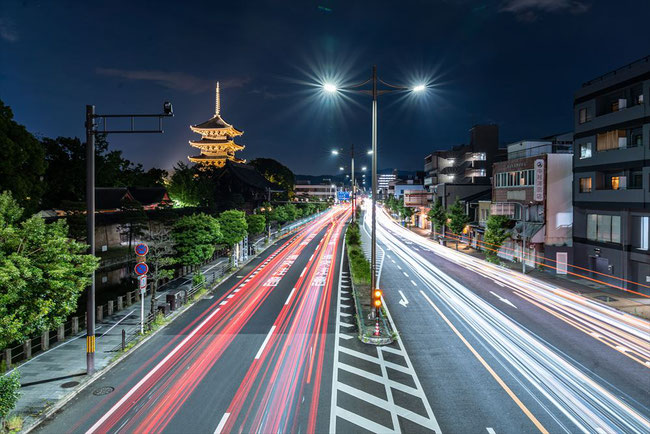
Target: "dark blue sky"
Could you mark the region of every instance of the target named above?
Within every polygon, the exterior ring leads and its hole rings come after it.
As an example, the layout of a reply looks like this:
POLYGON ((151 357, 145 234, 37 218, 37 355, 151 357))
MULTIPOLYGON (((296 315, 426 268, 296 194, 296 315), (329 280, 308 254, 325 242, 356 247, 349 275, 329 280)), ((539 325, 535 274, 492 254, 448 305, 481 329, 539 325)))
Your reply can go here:
POLYGON ((501 0, 477 2, 460 0, 398 1, 208 1, 123 1, 100 2, 3 0, 0 6, 0 98, 13 108, 17 120, 35 134, 50 136, 83 136, 84 104, 95 103, 98 112, 157 112, 165 99, 173 102, 176 116, 166 122, 164 135, 111 136, 110 143, 134 161, 166 168, 194 153, 187 140, 198 138, 187 126, 207 120, 214 111, 214 80, 222 81, 222 117, 246 133, 237 142, 246 145, 243 158, 269 157, 278 159, 299 174, 335 173, 339 164, 329 154, 329 148, 354 144, 362 149, 370 145, 370 99, 364 96, 326 100, 313 84, 324 78, 338 77, 343 82, 363 81, 375 63, 383 80, 410 85, 426 79, 430 86, 425 96, 388 95, 380 99, 379 124, 380 168, 420 169, 428 152, 468 141, 468 130, 474 123, 497 122, 502 143, 567 131, 572 127, 572 95, 582 82, 650 53, 650 2, 643 0, 501 0))

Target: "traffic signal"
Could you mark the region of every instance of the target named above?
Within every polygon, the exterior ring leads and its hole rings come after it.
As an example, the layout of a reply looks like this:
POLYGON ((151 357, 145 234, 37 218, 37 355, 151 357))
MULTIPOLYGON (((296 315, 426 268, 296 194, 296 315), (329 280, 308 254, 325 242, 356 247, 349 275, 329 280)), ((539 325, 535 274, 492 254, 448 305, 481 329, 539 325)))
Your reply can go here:
POLYGON ((372 300, 373 302, 373 306, 378 310, 381 308, 382 304, 382 291, 379 289, 375 289, 373 292, 372 300))

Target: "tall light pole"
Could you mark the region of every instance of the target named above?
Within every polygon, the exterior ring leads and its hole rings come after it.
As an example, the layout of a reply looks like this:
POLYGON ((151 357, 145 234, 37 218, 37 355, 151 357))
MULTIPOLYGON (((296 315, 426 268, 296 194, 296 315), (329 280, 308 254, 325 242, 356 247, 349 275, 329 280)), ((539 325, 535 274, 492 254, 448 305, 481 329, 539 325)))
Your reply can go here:
MULTIPOLYGON (((352 221, 355 222, 356 220, 355 212, 356 210, 356 188, 355 165, 355 155, 354 144, 350 144, 350 148, 351 166, 350 164, 351 172, 351 195, 350 199, 352 212, 352 221)), ((344 150, 341 148, 339 149, 332 150, 332 155, 339 155, 344 150)), ((345 167, 341 166, 339 170, 345 170, 345 167)), ((364 165, 363 171, 366 170, 364 165)), ((370 154, 370 150, 368 153, 370 154)))
POLYGON ((378 78, 377 71, 377 67, 373 65, 371 77, 365 81, 356 85, 347 87, 339 88, 333 83, 327 83, 323 84, 323 90, 329 93, 334 93, 340 90, 351 91, 366 94, 372 96, 372 150, 368 153, 372 153, 372 190, 371 194, 372 202, 371 221, 372 219, 371 236, 371 298, 376 288, 377 273, 376 266, 376 210, 377 182, 377 160, 378 156, 377 147, 377 106, 378 96, 384 94, 399 91, 406 91, 421 92, 426 90, 426 85, 421 84, 411 87, 390 84, 378 78), (378 82, 389 88, 378 90, 378 82), (361 88, 371 83, 371 89, 361 89, 361 88))
MULTIPOLYGON (((95 137, 97 133, 105 134, 124 133, 163 133, 162 122, 163 117, 173 116, 173 111, 171 103, 165 101, 162 114, 145 114, 101 115, 95 114, 95 105, 86 105, 86 174, 87 178, 86 189, 87 217, 87 239, 90 254, 95 255, 95 137), (159 118, 158 129, 150 130, 139 130, 135 128, 135 118, 159 118), (107 118, 130 118, 130 128, 122 130, 107 130, 107 118), (96 119, 101 119, 103 128, 100 132, 97 129, 96 119)), ((87 309, 86 326, 87 330, 86 343, 87 375, 92 375, 95 371, 94 357, 95 353, 95 273, 93 269, 90 285, 87 290, 87 309)))

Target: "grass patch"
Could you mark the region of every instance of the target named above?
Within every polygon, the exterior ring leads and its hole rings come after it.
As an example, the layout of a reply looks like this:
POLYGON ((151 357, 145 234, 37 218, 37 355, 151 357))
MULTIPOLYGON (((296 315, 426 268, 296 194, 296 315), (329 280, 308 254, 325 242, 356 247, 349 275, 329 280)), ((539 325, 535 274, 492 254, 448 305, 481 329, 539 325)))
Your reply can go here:
POLYGON ((370 285, 371 276, 370 263, 365 257, 364 253, 361 247, 361 236, 359 226, 355 223, 349 223, 346 233, 346 244, 349 261, 350 270, 354 284, 357 285, 370 285))

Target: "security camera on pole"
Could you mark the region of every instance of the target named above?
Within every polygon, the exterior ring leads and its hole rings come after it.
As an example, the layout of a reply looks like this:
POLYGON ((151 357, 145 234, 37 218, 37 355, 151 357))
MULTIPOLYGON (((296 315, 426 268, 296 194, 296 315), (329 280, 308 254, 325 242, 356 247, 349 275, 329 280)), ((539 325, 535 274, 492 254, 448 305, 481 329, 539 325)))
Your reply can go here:
POLYGON ((140 291, 141 301, 141 316, 140 333, 144 334, 144 305, 146 293, 148 265, 146 263, 146 255, 149 249, 147 245, 143 243, 140 243, 135 246, 135 252, 137 256, 137 262, 134 269, 137 276, 138 274, 138 286, 140 291))

